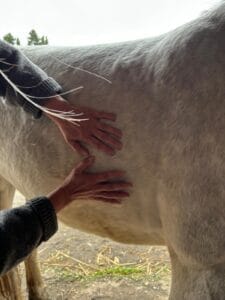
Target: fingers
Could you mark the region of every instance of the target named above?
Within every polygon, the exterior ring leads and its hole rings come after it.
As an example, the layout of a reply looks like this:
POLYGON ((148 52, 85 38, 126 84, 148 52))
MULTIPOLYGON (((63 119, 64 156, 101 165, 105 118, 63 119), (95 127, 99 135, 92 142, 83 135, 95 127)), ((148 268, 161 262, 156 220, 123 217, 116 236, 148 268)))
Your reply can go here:
POLYGON ((128 197, 130 193, 122 191, 117 191, 119 192, 103 192, 96 195, 92 197, 90 197, 94 200, 103 201, 101 202, 111 203, 120 204, 122 202, 122 198, 128 197))
POLYGON ((80 142, 72 140, 70 140, 68 141, 69 145, 73 148, 72 149, 77 151, 80 155, 85 156, 89 155, 89 152, 87 148, 83 146, 80 142))
POLYGON ((117 140, 111 136, 109 134, 99 130, 95 130, 97 131, 94 133, 97 138, 106 144, 107 144, 114 149, 121 150, 122 148, 122 143, 118 140, 117 140))
POLYGON ((80 174, 93 165, 95 159, 94 156, 91 156, 87 157, 81 161, 75 169, 75 173, 77 174, 80 174))
POLYGON ((102 197, 94 197, 93 200, 95 200, 107 203, 117 204, 121 204, 122 200, 120 199, 106 199, 102 197))
POLYGON ((109 155, 113 155, 115 154, 115 150, 110 147, 102 142, 96 138, 94 137, 90 137, 89 139, 89 143, 90 143, 94 146, 99 150, 103 152, 104 152, 109 155))
POLYGON ((121 138, 122 136, 122 131, 119 129, 107 124, 103 123, 100 123, 99 121, 98 128, 99 129, 103 131, 111 134, 117 136, 115 137, 121 138))
POLYGON ((114 180, 119 181, 123 176, 124 178, 125 173, 124 171, 120 171, 116 170, 117 171, 113 170, 115 171, 108 171, 95 174, 92 174, 93 178, 96 182, 96 183, 100 183, 102 182, 102 183, 110 180, 114 180))
POLYGON ((116 114, 114 113, 109 113, 102 111, 98 112, 96 112, 95 116, 100 119, 104 119, 109 120, 114 122, 116 119, 116 114))
POLYGON ((125 197, 129 197, 129 193, 124 191, 111 191, 113 192, 108 191, 106 192, 101 192, 97 193, 96 197, 102 197, 106 199, 120 199, 125 197))
POLYGON ((113 191, 119 191, 124 190, 133 186, 132 185, 130 182, 113 182, 107 183, 107 182, 105 183, 97 184, 95 188, 96 192, 113 191))
POLYGON ((103 197, 94 197, 93 200, 99 201, 112 204, 121 204, 122 200, 118 199, 106 199, 103 197))

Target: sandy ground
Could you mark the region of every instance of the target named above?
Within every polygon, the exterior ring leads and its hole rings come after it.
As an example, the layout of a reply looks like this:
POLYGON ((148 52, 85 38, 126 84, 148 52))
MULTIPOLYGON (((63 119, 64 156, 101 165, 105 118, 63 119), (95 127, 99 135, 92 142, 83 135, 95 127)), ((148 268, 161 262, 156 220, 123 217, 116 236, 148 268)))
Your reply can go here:
MULTIPOLYGON (((40 264, 45 284, 47 288, 50 300, 106 300, 110 299, 117 300, 134 300, 138 299, 145 300, 164 300, 168 299, 170 280, 170 265, 167 251, 165 247, 135 246, 127 245, 116 243, 106 239, 91 235, 72 229, 61 224, 58 233, 46 243, 42 244, 39 249, 40 264)), ((22 202, 21 196, 17 194, 17 204, 22 202)))

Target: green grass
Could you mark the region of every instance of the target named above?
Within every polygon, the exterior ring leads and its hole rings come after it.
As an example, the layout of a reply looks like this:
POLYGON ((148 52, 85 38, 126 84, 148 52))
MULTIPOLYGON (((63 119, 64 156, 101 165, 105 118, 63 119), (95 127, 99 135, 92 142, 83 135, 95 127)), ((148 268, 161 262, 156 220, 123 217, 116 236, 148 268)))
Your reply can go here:
POLYGON ((58 280, 58 281, 62 280, 67 282, 76 281, 91 281, 106 278, 112 278, 116 279, 125 278, 129 278, 134 280, 147 279, 151 281, 158 281, 162 280, 166 278, 170 275, 170 271, 169 266, 165 265, 157 267, 152 270, 151 274, 147 274, 145 269, 142 269, 137 266, 125 266, 127 267, 119 266, 103 267, 96 271, 91 271, 86 275, 79 272, 76 268, 59 266, 55 267, 48 268, 48 272, 50 271, 54 274, 54 278, 58 280))
POLYGON ((108 267, 93 273, 93 276, 97 277, 114 276, 130 276, 139 274, 143 273, 143 271, 134 267, 129 267, 118 266, 114 267, 108 267))
POLYGON ((142 261, 142 263, 121 264, 118 260, 113 259, 107 256, 103 256, 104 259, 91 264, 81 261, 71 256, 66 252, 56 251, 45 261, 41 265, 42 272, 48 277, 51 277, 58 281, 70 282, 75 281, 92 281, 100 279, 112 278, 116 279, 125 278, 129 278, 135 280, 140 280, 145 279, 156 282, 162 280, 167 280, 170 276, 170 266, 168 262, 163 261, 155 262, 151 262, 147 259, 142 261))

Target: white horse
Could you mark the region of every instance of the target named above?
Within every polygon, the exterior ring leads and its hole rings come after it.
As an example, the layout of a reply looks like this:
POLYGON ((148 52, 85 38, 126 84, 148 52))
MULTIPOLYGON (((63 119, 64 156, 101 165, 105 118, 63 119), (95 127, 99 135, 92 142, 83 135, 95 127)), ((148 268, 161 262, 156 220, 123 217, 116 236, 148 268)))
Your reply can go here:
MULTIPOLYGON (((80 93, 69 95, 68 100, 75 105, 82 105, 117 113, 117 123, 124 133, 124 148, 111 160, 103 154, 93 151, 97 158, 94 170, 123 169, 127 171, 127 178, 135 184, 130 198, 120 206, 88 201, 78 201, 62 211, 59 216, 62 221, 72 227, 125 243, 168 246, 172 264, 172 282, 170 299, 177 300, 186 299, 190 300, 225 299, 225 171, 225 2, 196 20, 156 38, 115 44, 73 48, 38 47, 25 49, 26 54, 67 90, 81 85, 85 87, 80 93), (68 66, 68 64, 98 74, 110 80, 112 85, 101 78, 68 66)), ((1 207, 10 206, 14 187, 28 199, 41 194, 46 194, 60 183, 80 157, 74 154, 64 142, 55 126, 44 117, 40 120, 35 120, 11 103, 9 98, 7 103, 0 102, 0 137, 2 144, 0 151, 1 197, 1 207)), ((33 275, 28 271, 28 280, 31 284, 31 294, 36 295, 41 284, 40 277, 34 284, 33 275)), ((3 295, 9 293, 3 283, 9 279, 9 274, 2 284, 3 295)), ((11 295, 9 299, 19 299, 11 295)))

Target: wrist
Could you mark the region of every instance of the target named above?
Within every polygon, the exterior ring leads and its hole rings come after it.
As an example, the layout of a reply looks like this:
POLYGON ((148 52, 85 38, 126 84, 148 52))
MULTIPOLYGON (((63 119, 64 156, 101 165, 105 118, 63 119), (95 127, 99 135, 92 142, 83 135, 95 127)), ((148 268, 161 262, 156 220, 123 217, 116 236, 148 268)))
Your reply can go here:
POLYGON ((55 190, 49 193, 47 196, 49 200, 53 206, 56 212, 57 213, 65 207, 70 201, 69 201, 70 199, 66 192, 66 190, 62 187, 60 187, 55 190))
POLYGON ((43 103, 43 107, 44 106, 50 109, 56 109, 60 106, 62 106, 62 108, 65 104, 66 102, 68 105, 68 102, 63 98, 59 95, 55 95, 55 96, 50 97, 52 98, 46 99, 47 100, 43 103))
MULTIPOLYGON (((51 99, 46 99, 46 100, 42 105, 47 108, 51 110, 64 111, 66 111, 68 108, 68 103, 65 99, 58 95, 55 96, 50 98, 51 99)), ((51 116, 46 112, 44 113, 48 116, 51 116)))
MULTIPOLYGON (((44 106, 49 109, 52 110, 60 112, 69 112, 73 110, 75 108, 71 106, 65 99, 60 96, 56 95, 56 96, 48 100, 44 103, 44 106)), ((57 124, 61 124, 62 123, 62 119, 52 115, 47 112, 44 112, 45 115, 57 124)))

